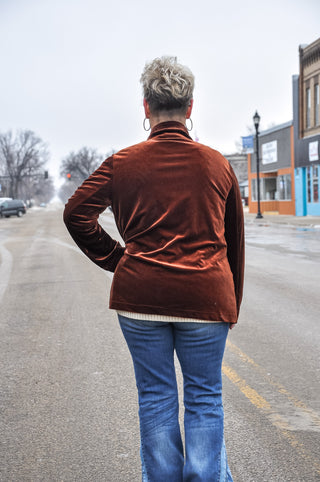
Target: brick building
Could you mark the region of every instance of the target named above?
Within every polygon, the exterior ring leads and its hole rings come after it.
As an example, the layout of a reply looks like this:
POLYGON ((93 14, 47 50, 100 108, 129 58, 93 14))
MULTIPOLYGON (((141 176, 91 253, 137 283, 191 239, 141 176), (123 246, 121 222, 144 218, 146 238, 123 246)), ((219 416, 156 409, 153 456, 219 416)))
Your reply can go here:
POLYGON ((320 171, 320 108, 319 101, 320 95, 319 91, 320 79, 320 38, 310 44, 299 47, 299 76, 293 76, 293 107, 294 127, 295 149, 295 174, 296 196, 296 215, 302 216, 307 215, 320 215, 319 183, 320 171))

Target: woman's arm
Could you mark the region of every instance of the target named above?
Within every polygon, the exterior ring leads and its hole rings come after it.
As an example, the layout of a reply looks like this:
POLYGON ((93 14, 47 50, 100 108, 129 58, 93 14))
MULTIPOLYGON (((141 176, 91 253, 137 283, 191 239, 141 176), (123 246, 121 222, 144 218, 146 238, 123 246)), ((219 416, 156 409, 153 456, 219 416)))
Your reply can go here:
POLYGON ((245 251, 244 228, 244 219, 242 202, 238 182, 231 167, 232 186, 229 193, 226 204, 225 221, 225 237, 227 244, 227 253, 228 259, 233 276, 237 308, 238 316, 242 299, 244 278, 244 269, 245 259, 244 255, 245 251))
POLYGON ((115 240, 110 237, 103 229, 98 222, 98 217, 112 202, 112 184, 113 158, 110 157, 80 186, 66 204, 63 217, 64 221, 69 232, 75 242, 88 258, 103 269, 114 272, 116 267, 124 252, 124 248, 115 240))

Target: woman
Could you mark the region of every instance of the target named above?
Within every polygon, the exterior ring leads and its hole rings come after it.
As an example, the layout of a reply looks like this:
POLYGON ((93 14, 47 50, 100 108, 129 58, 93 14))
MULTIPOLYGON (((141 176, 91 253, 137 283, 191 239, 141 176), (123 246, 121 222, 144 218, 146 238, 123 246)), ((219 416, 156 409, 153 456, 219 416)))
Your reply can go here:
POLYGON ((237 180, 230 165, 220 153, 192 140, 185 125, 192 112, 194 79, 190 70, 172 57, 161 57, 147 64, 141 78, 144 96, 145 121, 149 118, 151 133, 146 141, 122 150, 109 158, 91 175, 68 201, 64 214, 64 220, 73 239, 88 257, 99 266, 114 273, 110 297, 110 308, 117 310, 121 328, 132 356, 138 390, 143 481, 155 482, 202 481, 232 481, 226 458, 223 431, 221 365, 228 331, 237 321, 242 296, 244 255, 243 211, 237 180), (184 406, 185 456, 178 419, 178 400, 174 361, 174 350, 179 360, 184 378, 184 406), (106 233, 98 223, 98 215, 111 205, 117 226, 125 244, 124 248, 106 233))

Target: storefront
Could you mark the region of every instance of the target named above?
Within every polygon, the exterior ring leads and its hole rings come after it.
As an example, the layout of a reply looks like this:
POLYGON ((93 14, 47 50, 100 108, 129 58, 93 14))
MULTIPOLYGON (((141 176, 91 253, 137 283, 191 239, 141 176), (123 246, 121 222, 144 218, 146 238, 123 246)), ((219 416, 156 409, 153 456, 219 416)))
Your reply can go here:
MULTIPOLYGON (((262 212, 272 212, 282 214, 295 214, 294 162, 293 129, 293 122, 289 122, 262 132, 259 136, 259 167, 260 173, 259 177, 260 183, 260 206, 262 212)), ((249 212, 257 212, 257 170, 256 153, 248 155, 249 191, 249 212)))
POLYGON ((320 136, 313 136, 312 138, 300 140, 299 145, 299 156, 296 162, 297 165, 295 171, 296 197, 296 216, 302 216, 309 215, 320 216, 319 182, 320 176, 320 155, 319 150, 320 140, 320 136))
POLYGON ((300 74, 293 76, 293 113, 295 148, 295 176, 296 198, 296 216, 302 216, 311 215, 320 216, 319 184, 320 170, 320 55, 320 38, 308 45, 301 45, 299 48, 299 67, 300 74))
POLYGON ((320 216, 319 182, 320 182, 320 125, 318 116, 316 115, 319 109, 319 105, 315 101, 313 107, 314 115, 310 117, 313 122, 309 128, 305 128, 303 123, 307 118, 307 110, 302 116, 300 115, 301 103, 301 93, 299 89, 299 76, 293 76, 293 113, 295 146, 295 200, 296 216, 302 216, 311 215, 320 216))

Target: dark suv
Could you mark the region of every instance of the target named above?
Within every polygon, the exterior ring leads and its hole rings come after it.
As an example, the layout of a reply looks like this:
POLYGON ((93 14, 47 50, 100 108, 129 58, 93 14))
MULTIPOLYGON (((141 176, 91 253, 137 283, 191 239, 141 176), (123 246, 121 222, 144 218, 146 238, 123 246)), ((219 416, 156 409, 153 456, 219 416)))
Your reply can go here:
POLYGON ((0 204, 0 216, 3 217, 9 217, 12 215, 16 215, 19 217, 26 213, 26 207, 25 203, 21 200, 14 199, 12 200, 7 200, 0 204))

